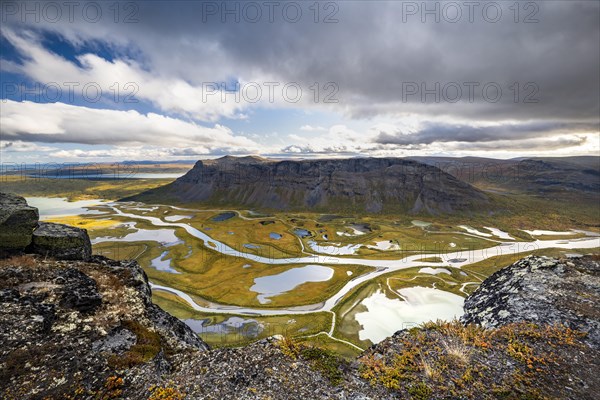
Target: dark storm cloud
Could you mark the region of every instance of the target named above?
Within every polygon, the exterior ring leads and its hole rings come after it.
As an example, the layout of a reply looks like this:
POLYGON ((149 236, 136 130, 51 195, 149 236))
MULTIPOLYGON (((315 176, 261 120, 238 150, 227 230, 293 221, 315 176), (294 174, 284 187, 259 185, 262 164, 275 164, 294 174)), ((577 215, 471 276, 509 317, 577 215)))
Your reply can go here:
MULTIPOLYGON (((463 17, 455 24, 443 17, 438 24, 430 16, 424 24, 419 14, 406 16, 406 5, 414 2, 376 2, 360 1, 338 2, 337 23, 315 23, 307 2, 302 4, 303 16, 294 24, 282 18, 283 1, 274 15, 274 22, 269 22, 262 2, 258 2, 263 14, 257 23, 249 22, 242 14, 239 23, 234 22, 234 15, 225 16, 227 23, 221 23, 221 15, 207 15, 206 2, 152 2, 137 2, 136 23, 114 23, 111 11, 105 8, 105 16, 97 23, 58 21, 23 24, 30 28, 58 31, 74 43, 100 40, 128 48, 148 70, 164 76, 177 76, 195 84, 238 77, 264 76, 284 82, 299 82, 307 87, 314 83, 336 82, 339 87, 339 108, 353 116, 360 117, 407 112, 483 120, 530 120, 537 119, 597 121, 600 110, 600 49, 600 3, 595 1, 536 1, 535 23, 524 23, 523 19, 533 10, 521 8, 517 24, 509 2, 499 2, 503 17, 495 23, 484 20, 482 10, 487 2, 479 2, 472 23, 467 20, 466 8, 462 7, 463 17), (442 97, 437 103, 435 96, 406 95, 407 84, 432 89, 438 82, 441 88, 448 84, 462 85, 468 82, 479 84, 471 100, 466 92, 455 104, 442 97), (502 96, 496 101, 488 101, 481 89, 490 82, 502 88, 502 96), (524 102, 529 95, 535 102, 524 102)), ((229 7, 243 7, 244 2, 227 2, 229 7)), ((19 25, 16 17, 8 21, 11 26, 19 25)), ((320 20, 331 10, 321 10, 320 20)), ((224 3, 215 2, 220 11, 224 3)))
POLYGON ((413 133, 396 132, 392 133, 382 131, 374 141, 381 144, 393 144, 402 146, 428 144, 439 142, 493 142, 507 140, 517 141, 536 138, 550 134, 554 135, 575 132, 595 132, 599 130, 599 124, 577 123, 543 122, 532 122, 534 123, 508 124, 480 127, 476 126, 440 123, 425 123, 422 129, 413 133))

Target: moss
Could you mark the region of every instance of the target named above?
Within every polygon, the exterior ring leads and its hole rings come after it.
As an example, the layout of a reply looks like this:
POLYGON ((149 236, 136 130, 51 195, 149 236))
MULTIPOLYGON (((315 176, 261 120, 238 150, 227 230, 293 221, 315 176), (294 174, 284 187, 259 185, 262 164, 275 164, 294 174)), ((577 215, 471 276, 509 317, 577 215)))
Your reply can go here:
POLYGON ((322 373, 333 385, 337 385, 341 383, 343 379, 343 374, 341 368, 344 363, 344 361, 328 350, 316 347, 306 347, 300 351, 300 355, 305 359, 311 361, 312 368, 322 373))
POLYGON ((31 243, 32 239, 32 230, 26 230, 10 229, 12 231, 0 234, 0 248, 9 249, 22 249, 26 247, 31 243))
POLYGON ((6 382, 15 376, 26 374, 28 369, 44 366, 46 357, 59 351, 59 346, 50 344, 40 345, 34 345, 24 348, 15 349, 8 353, 4 358, 3 366, 0 370, 0 382, 6 382))
POLYGON ((425 400, 429 399, 432 393, 431 387, 430 389, 425 382, 419 382, 411 386, 409 386, 408 391, 412 398, 418 400, 425 400))
POLYGON ((279 346, 283 354, 293 359, 297 359, 300 353, 301 348, 299 342, 293 338, 289 336, 285 335, 278 343, 279 346))
POLYGON ((171 384, 163 386, 158 386, 154 385, 149 388, 150 395, 148 400, 182 400, 185 398, 185 394, 181 392, 178 388, 174 387, 171 384))
POLYGON ((159 334, 150 330, 137 321, 123 321, 122 325, 136 335, 136 344, 131 347, 128 351, 121 355, 114 355, 109 358, 109 366, 116 369, 126 369, 149 361, 155 357, 161 350, 161 338, 159 334))
POLYGON ((78 237, 68 236, 70 237, 56 236, 36 236, 34 239, 35 245, 46 248, 63 249, 68 249, 82 247, 85 243, 84 239, 78 237))
POLYGON ((541 388, 553 388, 559 375, 564 379, 564 371, 557 370, 556 366, 566 366, 573 351, 586 347, 580 340, 585 334, 560 325, 538 325, 526 322, 510 324, 494 329, 486 329, 473 325, 464 326, 457 321, 451 322, 433 322, 424 324, 421 330, 414 329, 397 336, 390 351, 374 354, 368 350, 360 359, 359 375, 373 385, 380 385, 401 396, 407 394, 416 399, 436 398, 450 394, 452 398, 477 398, 483 392, 492 394, 495 398, 518 399, 544 399, 548 394, 541 388))

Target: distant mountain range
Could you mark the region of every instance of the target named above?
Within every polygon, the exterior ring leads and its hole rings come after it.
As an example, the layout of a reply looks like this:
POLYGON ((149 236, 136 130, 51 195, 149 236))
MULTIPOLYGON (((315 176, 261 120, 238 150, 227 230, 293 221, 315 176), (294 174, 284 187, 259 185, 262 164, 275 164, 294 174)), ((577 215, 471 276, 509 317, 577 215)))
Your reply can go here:
POLYGON ((490 207, 490 199, 484 192, 434 166, 421 162, 398 158, 372 158, 293 160, 274 160, 257 157, 237 157, 226 156, 218 159, 198 161, 188 173, 167 185, 123 200, 170 203, 202 203, 221 206, 233 206, 277 210, 310 210, 326 212, 350 211, 376 213, 383 212, 401 212, 437 214, 484 210, 490 207))
POLYGON ((338 212, 452 214, 457 213, 490 213, 523 201, 523 195, 556 203, 567 202, 571 205, 581 202, 592 204, 597 201, 600 190, 600 157, 531 158, 503 160, 472 157, 459 158, 441 157, 326 159, 304 160, 274 160, 254 156, 242 157, 226 156, 218 159, 198 161, 190 171, 170 184, 129 197, 124 200, 174 204, 197 204, 226 207, 239 207, 272 210, 338 212))
POLYGON ((482 189, 507 193, 522 193, 540 195, 589 195, 598 196, 600 192, 600 157, 586 156, 565 157, 525 158, 503 160, 474 157, 457 158, 445 157, 414 157, 410 159, 435 166, 459 179, 482 189))

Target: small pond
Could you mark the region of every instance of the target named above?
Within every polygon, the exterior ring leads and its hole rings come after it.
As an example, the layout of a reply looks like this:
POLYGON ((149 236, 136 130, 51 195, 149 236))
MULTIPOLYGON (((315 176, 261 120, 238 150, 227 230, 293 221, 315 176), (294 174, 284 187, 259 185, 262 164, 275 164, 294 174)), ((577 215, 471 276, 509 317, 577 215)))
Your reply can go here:
POLYGON ((222 222, 232 218, 237 214, 234 212, 224 212, 212 218, 211 220, 215 222, 222 222))
POLYGON ((301 238, 311 237, 313 235, 308 230, 301 228, 295 228, 293 231, 295 235, 301 238))
POLYGON ((89 207, 98 206, 108 202, 101 200, 84 200, 69 202, 67 198, 28 197, 25 198, 29 206, 38 208, 40 217, 42 220, 50 217, 89 214, 105 214, 105 212, 97 210, 90 210, 89 207))
POLYGON ((278 274, 260 277, 254 279, 254 285, 249 289, 254 292, 259 293, 257 297, 261 304, 266 304, 270 302, 270 298, 291 290, 304 283, 309 282, 321 282, 330 280, 333 276, 334 272, 333 268, 316 265, 307 265, 302 267, 293 268, 278 274))
MULTIPOLYGON (((123 237, 119 238, 112 237, 110 236, 98 237, 91 240, 92 244, 94 244, 111 241, 135 242, 138 241, 153 241, 161 243, 169 246, 183 242, 175 235, 175 229, 162 228, 164 229, 137 229, 135 232, 129 233, 123 237)), ((133 227, 136 223, 130 223, 129 227, 133 227)))
POLYGON ((181 273, 180 272, 171 267, 171 259, 166 259, 164 258, 168 255, 168 251, 164 251, 160 256, 156 258, 151 260, 151 266, 159 271, 167 272, 177 274, 181 273))
POLYGON ((369 311, 357 313, 354 318, 363 327, 359 332, 359 340, 369 340, 373 343, 377 343, 392 335, 398 330, 413 327, 428 321, 445 320, 449 321, 462 315, 464 299, 460 296, 437 289, 421 287, 411 287, 398 290, 403 300, 389 298, 379 290, 370 296, 362 300, 361 304, 369 311))
POLYGON ((183 219, 188 219, 193 217, 190 215, 169 215, 171 216, 166 216, 163 218, 167 221, 171 222, 175 222, 179 221, 183 219))

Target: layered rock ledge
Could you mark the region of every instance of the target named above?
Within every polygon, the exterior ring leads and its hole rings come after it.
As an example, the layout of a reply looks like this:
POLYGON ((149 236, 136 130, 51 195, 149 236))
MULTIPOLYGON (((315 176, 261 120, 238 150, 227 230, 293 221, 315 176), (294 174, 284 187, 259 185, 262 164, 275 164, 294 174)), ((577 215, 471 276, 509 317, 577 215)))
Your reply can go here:
POLYGON ((37 208, 29 206, 24 198, 13 194, 0 192, 0 251, 7 253, 16 253, 24 251, 35 253, 60 259, 77 260, 88 260, 92 254, 92 246, 87 231, 83 229, 66 225, 39 221, 39 213, 37 208))
POLYGON ((39 216, 37 208, 29 206, 24 198, 13 194, 0 192, 0 250, 6 251, 23 249, 31 243, 33 231, 37 226, 39 216))
POLYGON ((39 222, 37 227, 33 232, 32 243, 31 250, 36 253, 47 255, 57 258, 75 260, 89 260, 92 254, 92 248, 90 240, 86 230, 66 225, 46 222, 39 222))

